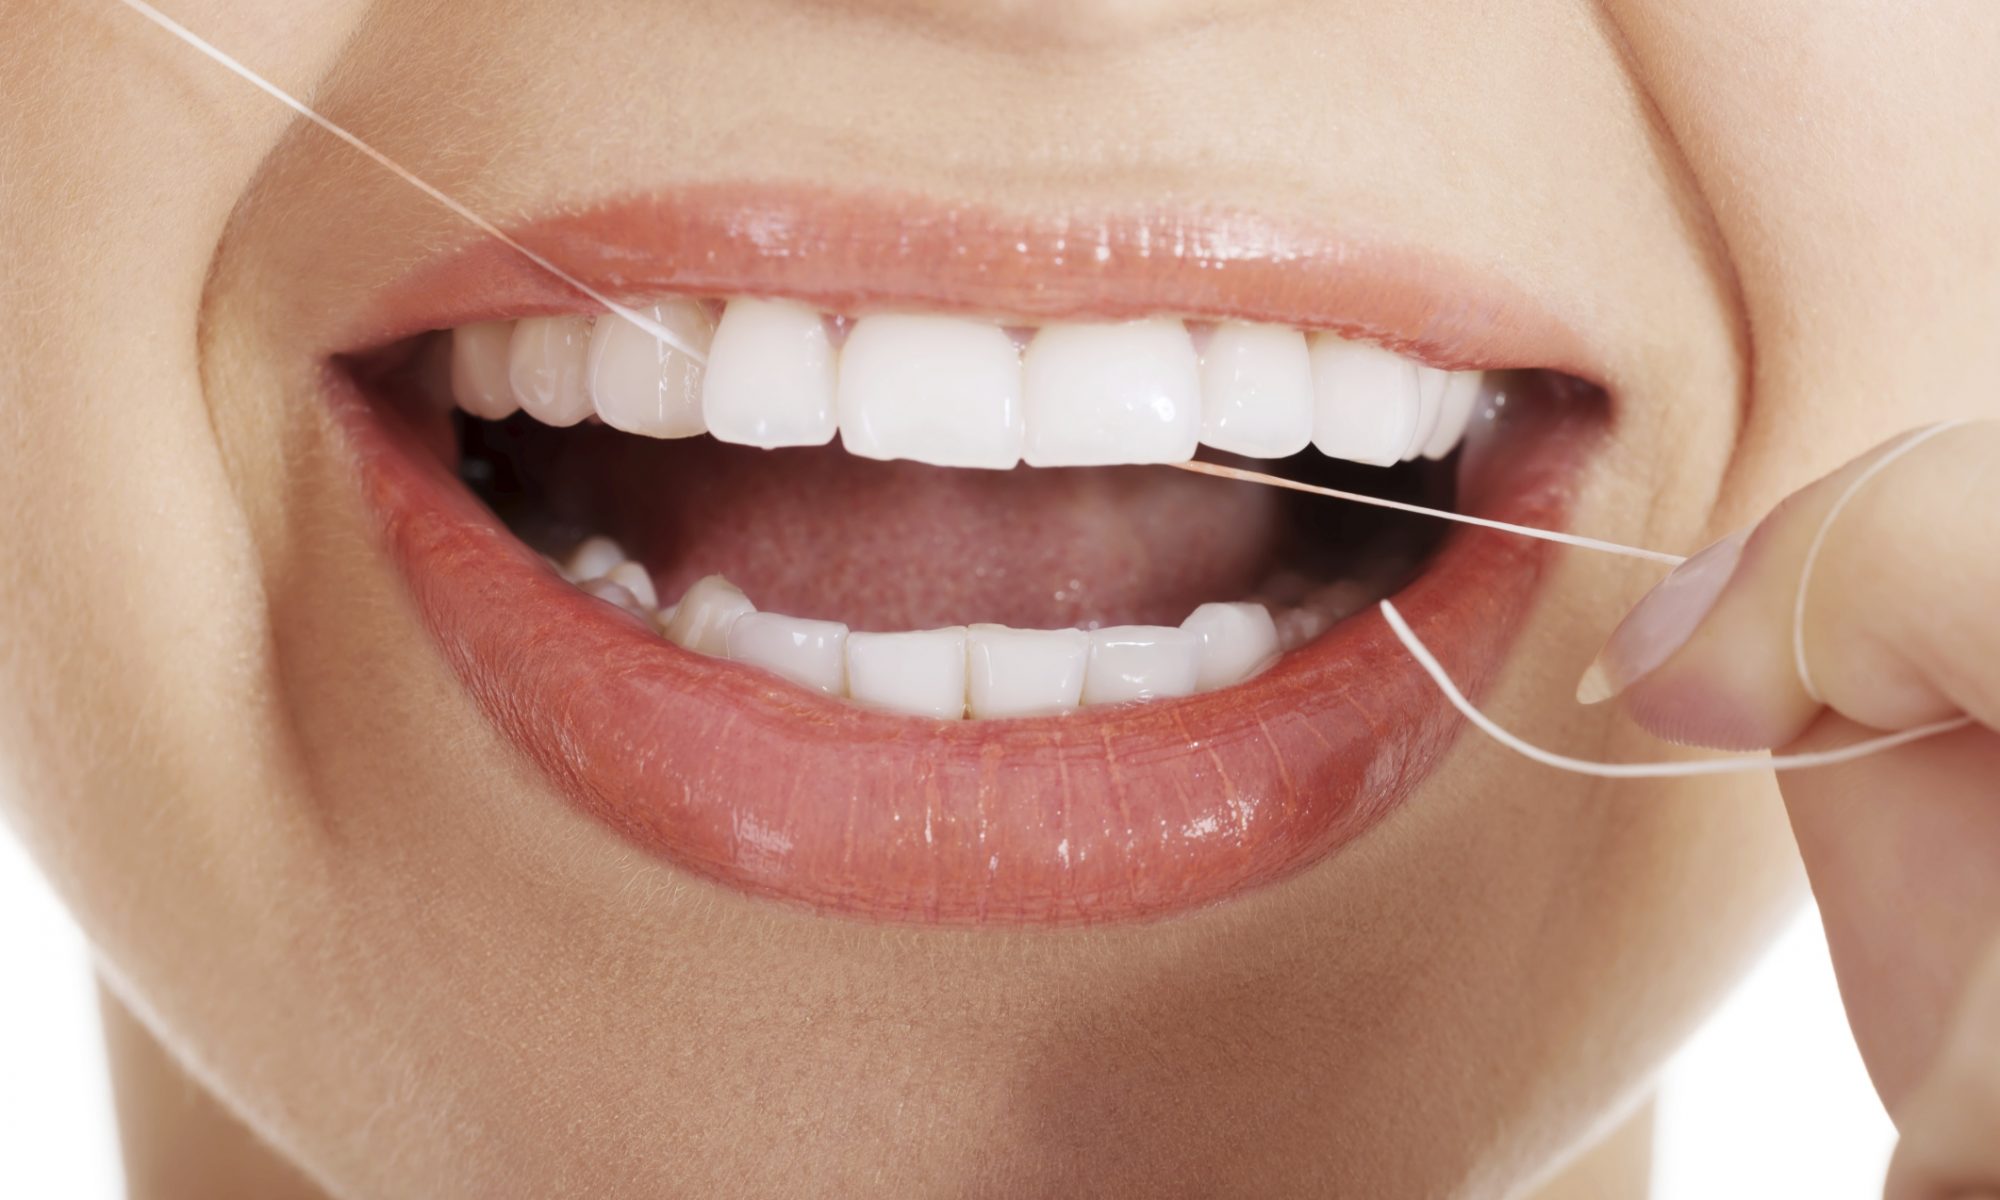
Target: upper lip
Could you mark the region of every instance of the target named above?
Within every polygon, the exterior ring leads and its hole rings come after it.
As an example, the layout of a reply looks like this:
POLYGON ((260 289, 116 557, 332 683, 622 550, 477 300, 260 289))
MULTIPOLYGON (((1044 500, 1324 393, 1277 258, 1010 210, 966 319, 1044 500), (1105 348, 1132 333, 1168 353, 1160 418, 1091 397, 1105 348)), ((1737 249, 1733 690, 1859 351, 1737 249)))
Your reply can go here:
MULTIPOLYGON (((1188 700, 1034 720, 937 725, 850 709, 665 643, 602 613, 554 579, 455 484, 419 462, 337 372, 329 374, 368 496, 438 643, 485 712, 585 811, 679 866, 745 889, 851 914, 951 923, 1091 921, 1171 912, 1286 875, 1364 831, 1408 794, 1439 759, 1457 722, 1377 619, 1354 618, 1245 686, 1188 700)), ((721 186, 632 199, 509 232, 607 294, 783 294, 847 312, 894 305, 1039 317, 1180 314, 1278 321, 1362 335, 1447 368, 1537 366, 1593 377, 1586 340, 1516 290, 1418 252, 1377 243, 1279 232, 1246 217, 1179 214, 1028 220, 962 207, 721 186)), ((1540 573, 1541 548, 1498 533, 1457 533, 1398 604, 1427 641, 1475 688, 1496 669, 1540 573)), ((409 272, 345 337, 352 348, 473 321, 576 309, 586 303, 507 247, 486 240, 409 272)), ((1513 480, 1488 511, 1525 524, 1561 525, 1580 441, 1556 435, 1501 467, 1513 480)))
MULTIPOLYGON (((781 295, 843 313, 886 307, 979 313, 1033 320, 1126 318, 1161 314, 1268 322, 1337 331, 1446 369, 1547 368, 1601 385, 1607 376, 1587 336, 1506 277, 1379 235, 1294 229, 1239 212, 1174 210, 1038 215, 909 197, 833 194, 803 187, 710 184, 624 198, 535 222, 508 233, 595 289, 625 300, 662 294, 781 295)), ((595 308, 587 298, 500 242, 480 236, 455 252, 424 261, 392 282, 349 327, 331 333, 339 349, 363 349, 429 330, 481 321, 595 308)))

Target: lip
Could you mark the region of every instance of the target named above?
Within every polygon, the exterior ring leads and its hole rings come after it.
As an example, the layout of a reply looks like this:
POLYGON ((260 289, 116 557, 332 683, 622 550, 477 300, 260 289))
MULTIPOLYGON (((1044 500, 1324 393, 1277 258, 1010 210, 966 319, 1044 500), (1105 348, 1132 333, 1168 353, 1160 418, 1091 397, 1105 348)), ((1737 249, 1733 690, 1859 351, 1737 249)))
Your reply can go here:
MULTIPOLYGON (((939 722, 888 716, 805 692, 748 668, 688 652, 560 580, 422 447, 419 435, 332 365, 326 385, 370 508, 436 644, 487 717, 582 812, 677 868, 751 894, 857 918, 950 925, 1057 925, 1161 917, 1288 877, 1356 839, 1402 804, 1443 758, 1461 722, 1372 611, 1346 620, 1244 685, 1199 696, 1032 720, 939 722)), ((1452 293, 1467 277, 1412 254, 1285 236, 1246 218, 1136 217, 1087 223, 1104 257, 1048 225, 942 210, 738 188, 630 201, 508 232, 596 288, 626 298, 667 290, 729 295, 780 293, 849 312, 886 303, 1050 317, 1160 312, 1281 320, 1367 335, 1442 365, 1575 367, 1587 361, 1581 339, 1510 290, 1452 293)), ((1395 602, 1458 680, 1476 694, 1496 673, 1533 598, 1548 552, 1543 544, 1487 530, 1453 532, 1395 602)), ((578 298, 504 247, 489 242, 419 268, 391 291, 350 347, 485 318, 576 309, 578 298)), ((1467 508, 1505 521, 1561 528, 1594 425, 1558 418, 1559 395, 1511 422, 1481 466, 1467 508)))
MULTIPOLYGON (((1384 236, 1347 230, 1338 235, 1315 233, 1236 211, 1073 212, 1058 219, 906 196, 846 195, 799 187, 708 184, 623 199, 545 219, 506 233, 593 288, 627 300, 667 292, 703 295, 778 295, 851 314, 885 306, 1051 320, 1076 317, 1111 319, 1173 314, 1297 325, 1369 340, 1443 369, 1547 368, 1602 385, 1607 373, 1578 329, 1509 279, 1384 236)), ((501 243, 482 237, 404 273, 346 327, 333 330, 334 352, 384 344, 419 332, 485 320, 596 309, 590 301, 501 243)))

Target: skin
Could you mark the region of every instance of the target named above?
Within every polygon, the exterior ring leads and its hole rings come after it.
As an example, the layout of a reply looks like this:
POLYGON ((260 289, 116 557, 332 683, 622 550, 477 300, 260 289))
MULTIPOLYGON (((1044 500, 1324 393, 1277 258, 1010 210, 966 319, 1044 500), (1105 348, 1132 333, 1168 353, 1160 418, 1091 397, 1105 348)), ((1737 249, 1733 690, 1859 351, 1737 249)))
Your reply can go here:
MULTIPOLYGON (((816 1194, 1490 1194, 1543 1181, 1613 1128, 1629 1128, 1550 1187, 1631 1194, 1643 1188, 1643 1140, 1628 1131, 1650 1071, 1725 988, 1798 893, 1785 816, 1769 779, 1613 784, 1551 774, 1470 737, 1405 810, 1345 853, 1284 884, 1169 922, 1058 934, 884 930, 752 902, 680 879, 577 818, 482 722, 438 658, 371 537, 310 381, 315 313, 353 311, 385 269, 379 248, 459 231, 426 202, 119 8, 81 3, 0 9, 0 45, 30 48, 0 81, 0 248, 9 263, 0 353, 1 554, 0 803, 101 954, 140 1195, 204 1194, 204 1163, 252 1158, 334 1196, 677 1195, 816 1194), (296 261, 303 234, 366 211, 343 253, 296 261), (143 1155, 180 1135, 217 1157, 143 1155)), ((1613 437, 1586 480, 1573 525, 1596 536, 1685 551, 1750 522, 1786 493, 1901 428, 1988 407, 2000 361, 2000 149, 1973 131, 2000 127, 2000 15, 1982 3, 1764 3, 1429 5, 1114 2, 371 5, 186 0, 169 11, 493 217, 527 217, 579 196, 719 178, 870 183, 1023 206, 1212 202, 1389 233, 1508 276, 1586 333, 1617 401, 1613 437)), ((1608 759, 1659 757, 1661 747, 1613 709, 1577 710, 1568 693, 1599 639, 1657 575, 1641 565, 1567 554, 1488 707, 1541 742, 1608 759)))

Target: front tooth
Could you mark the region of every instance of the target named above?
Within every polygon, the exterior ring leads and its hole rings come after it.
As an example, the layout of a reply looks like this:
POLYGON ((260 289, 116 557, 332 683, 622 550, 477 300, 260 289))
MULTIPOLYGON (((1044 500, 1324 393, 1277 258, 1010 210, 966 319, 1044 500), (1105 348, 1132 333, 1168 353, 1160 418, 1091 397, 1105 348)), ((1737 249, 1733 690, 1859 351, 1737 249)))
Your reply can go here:
POLYGON ((891 633, 850 633, 846 639, 846 688, 850 698, 861 703, 907 714, 954 720, 964 717, 966 707, 967 631, 963 626, 935 630, 891 633))
POLYGON ((1193 694, 1198 688, 1200 640, 1196 633, 1180 628, 1154 626, 1117 626, 1090 632, 1090 650, 1081 697, 1084 706, 1193 694))
POLYGON ((1316 411, 1313 444, 1328 456, 1379 466, 1396 465, 1413 442, 1421 412, 1416 362, 1374 346, 1346 341, 1333 334, 1321 333, 1310 339, 1316 411))
POLYGON ((664 636, 687 649, 713 656, 724 656, 727 651, 727 639, 734 625, 744 616, 755 613, 755 607, 743 592, 720 575, 711 575, 698 581, 688 589, 665 624, 664 636))
POLYGON ((1447 382, 1442 403, 1442 417, 1434 434, 1421 449, 1425 459, 1436 460, 1445 457, 1455 448, 1464 435, 1474 412, 1484 383, 1483 372, 1475 371, 1452 372, 1447 382))
POLYGON ((627 559, 616 564, 602 576, 605 580, 624 587, 649 611, 658 608, 658 599, 655 587, 646 568, 640 563, 627 559))
POLYGON ((998 718, 1056 714, 1074 710, 1081 701, 1091 636, 1078 629, 1022 630, 984 623, 969 627, 967 638, 968 678, 968 708, 973 718, 998 718))
POLYGON ((1279 635, 1274 620, 1264 605, 1253 603, 1207 603, 1196 608, 1181 626, 1199 638, 1197 685, 1202 692, 1230 686, 1249 678, 1280 653, 1279 635))
POLYGON ((1043 327, 1034 337, 1024 357, 1024 398, 1027 425, 1022 458, 1032 466, 1069 466, 1188 461, 1193 456, 1201 426, 1199 365, 1184 325, 1177 319, 1158 318, 1111 324, 1055 324, 1043 327))
POLYGON ((1300 452, 1310 442, 1315 421, 1311 361, 1303 333, 1277 326, 1229 322, 1219 325, 1201 355, 1202 443, 1218 450, 1259 458, 1283 458, 1300 452))
POLYGON ((593 324, 590 316, 564 316, 526 318, 517 323, 510 341, 508 375, 515 399, 523 410, 542 424, 561 427, 573 425, 590 415, 592 408, 587 380, 587 359, 593 324))
POLYGON ((1019 460, 1024 430, 1020 355, 1003 329, 990 323, 945 316, 889 314, 863 317, 856 322, 840 352, 837 405, 842 443, 849 453, 873 459, 909 459, 946 467, 1007 469, 1019 460))
POLYGON ((836 361, 820 313, 795 302, 747 299, 730 300, 714 333, 702 388, 702 416, 709 432, 716 440, 765 448, 826 444, 836 433, 836 361))
POLYGON ((507 416, 518 408, 509 377, 509 347, 515 324, 510 320, 467 324, 452 331, 450 373, 453 396, 457 406, 473 416, 496 421, 507 416))
POLYGON ((601 535, 586 538, 573 550, 563 569, 563 573, 574 582, 582 582, 603 577, 627 558, 623 550, 615 540, 601 535))
MULTIPOLYGON (((595 410, 608 426, 645 436, 671 438, 695 436, 707 431, 702 418, 701 386, 704 372, 702 362, 627 320, 611 314, 597 320, 588 352, 588 377, 595 410)), ((676 297, 643 309, 643 314, 669 330, 702 355, 707 355, 714 331, 707 309, 693 300, 676 297)))
POLYGON ((845 644, 849 628, 842 623, 795 618, 775 613, 751 612, 739 617, 728 630, 727 647, 729 659, 764 668, 797 684, 835 696, 845 691, 845 644))

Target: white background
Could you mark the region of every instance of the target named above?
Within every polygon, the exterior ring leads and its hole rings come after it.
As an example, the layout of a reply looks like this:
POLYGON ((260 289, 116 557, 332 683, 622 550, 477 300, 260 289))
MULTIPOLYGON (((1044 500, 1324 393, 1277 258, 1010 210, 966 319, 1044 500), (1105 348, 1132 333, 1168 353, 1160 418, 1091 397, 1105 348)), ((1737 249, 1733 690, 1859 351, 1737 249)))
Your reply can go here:
MULTIPOLYGON (((1893 1136, 1847 1035, 1816 915, 1806 910, 1722 1010, 1671 1064, 1659 1106, 1655 1200, 1724 1200, 1800 1195, 1829 1200, 1877 1199, 1893 1136)), ((36 1200, 116 1200, 122 1193, 94 994, 81 938, 11 836, 0 828, 0 1195, 36 1200)))

